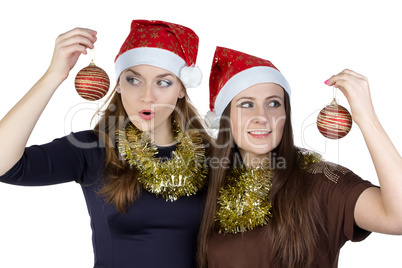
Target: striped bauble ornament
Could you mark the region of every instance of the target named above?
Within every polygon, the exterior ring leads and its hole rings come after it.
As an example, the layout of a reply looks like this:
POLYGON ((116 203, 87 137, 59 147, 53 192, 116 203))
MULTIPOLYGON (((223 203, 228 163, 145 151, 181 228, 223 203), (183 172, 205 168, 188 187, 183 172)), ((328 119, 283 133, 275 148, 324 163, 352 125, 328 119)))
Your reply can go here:
POLYGON ((318 115, 317 120, 317 126, 320 133, 325 137, 331 139, 338 139, 342 138, 348 134, 352 126, 352 118, 348 110, 342 106, 337 104, 335 97, 329 106, 328 105, 322 109, 318 115))
POLYGON ((108 76, 106 72, 101 68, 96 66, 92 60, 88 67, 86 67, 80 70, 77 75, 75 79, 75 87, 78 94, 83 98, 87 100, 93 101, 98 100, 105 96, 109 89, 110 85, 110 81, 108 76))

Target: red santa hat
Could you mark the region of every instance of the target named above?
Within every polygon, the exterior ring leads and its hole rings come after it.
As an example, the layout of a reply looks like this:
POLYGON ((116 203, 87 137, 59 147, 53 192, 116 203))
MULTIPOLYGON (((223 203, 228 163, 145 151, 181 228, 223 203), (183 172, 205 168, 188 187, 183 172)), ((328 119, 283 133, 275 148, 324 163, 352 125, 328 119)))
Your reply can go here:
POLYGON ((137 20, 133 20, 131 24, 131 29, 129 34, 122 46, 115 60, 115 67, 116 79, 118 80, 121 73, 126 69, 130 67, 144 64, 162 68, 171 72, 177 76, 186 88, 192 88, 196 87, 201 83, 202 77, 201 69, 195 66, 198 49, 198 45, 199 39, 195 32, 187 27, 172 23, 161 21, 137 20))
POLYGON ((236 95, 250 87, 257 84, 270 82, 280 85, 290 96, 291 92, 290 87, 286 79, 276 67, 269 61, 241 52, 227 48, 217 47, 213 59, 209 82, 210 92, 210 108, 211 112, 208 112, 206 120, 207 124, 214 128, 217 128, 218 118, 215 116, 221 116, 226 107, 236 95))

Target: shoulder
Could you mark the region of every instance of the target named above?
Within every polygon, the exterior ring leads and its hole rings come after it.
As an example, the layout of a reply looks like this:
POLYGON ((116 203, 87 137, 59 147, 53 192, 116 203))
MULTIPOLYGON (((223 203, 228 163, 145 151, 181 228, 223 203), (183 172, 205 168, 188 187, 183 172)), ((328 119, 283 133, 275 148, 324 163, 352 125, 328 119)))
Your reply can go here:
POLYGON ((341 165, 326 161, 319 161, 321 162, 314 163, 310 165, 310 166, 306 168, 306 172, 311 175, 315 175, 324 177, 324 178, 329 180, 334 183, 338 183, 340 179, 344 176, 349 173, 353 173, 352 171, 345 167, 341 166, 341 165))
POLYGON ((90 166, 98 168, 102 167, 104 163, 105 151, 105 146, 103 140, 92 130, 84 130, 86 131, 72 132, 70 134, 59 139, 64 145, 58 149, 62 150, 64 154, 65 153, 81 159, 90 166))
POLYGON ((84 149, 93 148, 97 148, 102 147, 104 143, 93 130, 86 130, 84 131, 76 132, 72 132, 68 135, 64 137, 70 144, 76 147, 84 149))
POLYGON ((342 177, 348 174, 354 174, 351 170, 341 165, 324 160, 320 154, 310 151, 304 149, 300 149, 298 154, 298 158, 299 164, 304 172, 310 177, 318 178, 319 177, 334 183, 338 183, 342 177))
POLYGON ((63 138, 62 138, 67 145, 66 146, 70 149, 66 150, 66 154, 74 155, 74 157, 78 158, 85 168, 83 180, 84 184, 89 184, 96 181, 100 176, 103 170, 105 162, 105 148, 104 143, 100 137, 92 130, 84 130, 86 131, 72 132, 63 138))
POLYGON ((367 188, 374 186, 370 181, 365 180, 346 167, 335 163, 323 160, 320 155, 309 151, 299 151, 299 163, 302 167, 305 178, 311 182, 319 192, 325 192, 329 196, 333 195, 342 196, 346 196, 350 194, 358 196, 363 191, 367 188), (300 156, 301 152, 302 156, 300 156))
POLYGON ((304 177, 313 187, 314 191, 321 200, 329 209, 329 213, 336 211, 343 211, 346 209, 353 209, 356 202, 361 193, 368 188, 374 186, 371 182, 363 179, 359 176, 349 169, 341 165, 321 159, 315 159, 315 161, 306 163, 304 170, 304 177))
POLYGON ((86 160, 91 160, 97 162, 103 162, 105 153, 105 147, 104 142, 101 137, 99 137, 95 131, 91 130, 87 130, 85 131, 75 132, 71 132, 69 135, 65 136, 65 142, 67 142, 72 149, 80 154, 85 155, 86 160))

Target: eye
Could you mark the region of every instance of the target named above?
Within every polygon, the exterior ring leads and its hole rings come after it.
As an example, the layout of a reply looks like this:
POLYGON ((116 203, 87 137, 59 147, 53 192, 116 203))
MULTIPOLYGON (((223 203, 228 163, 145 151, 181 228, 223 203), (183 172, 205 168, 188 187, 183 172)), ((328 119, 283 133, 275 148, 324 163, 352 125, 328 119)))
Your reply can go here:
POLYGON ((127 75, 126 79, 128 83, 133 85, 137 85, 141 83, 141 81, 134 77, 128 76, 127 75))
POLYGON ((161 87, 168 87, 172 85, 174 83, 169 80, 158 80, 156 84, 161 87))
POLYGON ((272 101, 267 102, 266 106, 270 108, 274 108, 282 106, 281 105, 281 104, 280 102, 276 100, 272 100, 272 101))
POLYGON ((253 102, 249 101, 246 101, 242 102, 237 105, 237 107, 242 108, 250 108, 254 107, 254 106, 253 102))

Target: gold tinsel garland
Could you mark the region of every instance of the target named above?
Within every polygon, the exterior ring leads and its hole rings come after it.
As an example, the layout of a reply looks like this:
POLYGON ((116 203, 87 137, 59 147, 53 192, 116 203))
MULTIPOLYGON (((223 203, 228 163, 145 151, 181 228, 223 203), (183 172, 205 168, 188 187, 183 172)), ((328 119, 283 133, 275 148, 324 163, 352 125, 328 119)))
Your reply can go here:
MULTIPOLYGON (((220 188, 217 203, 217 209, 215 219, 220 233, 227 234, 229 233, 234 234, 251 230, 257 227, 266 225, 272 217, 271 210, 271 205, 269 197, 272 184, 272 178, 274 173, 273 169, 267 167, 267 165, 263 165, 250 169, 244 167, 239 169, 233 169, 231 173, 225 180, 225 184, 220 188)), ((311 165, 321 161, 320 155, 306 150, 300 150, 298 156, 298 160, 303 170, 307 169, 311 165)))
POLYGON ((268 223, 271 216, 271 205, 269 201, 269 195, 272 184, 272 180, 273 170, 264 168, 260 166, 252 169, 241 168, 243 169, 234 169, 225 181, 225 185, 219 190, 219 195, 217 203, 218 206, 215 219, 218 224, 220 233, 234 233, 243 232, 268 223))
POLYGON ((144 189, 159 196, 163 196, 166 200, 175 201, 180 197, 185 195, 189 196, 195 194, 198 190, 202 189, 206 182, 207 169, 205 167, 205 150, 202 139, 198 131, 194 131, 190 133, 183 133, 175 123, 173 123, 173 130, 177 142, 177 146, 172 158, 163 160, 154 156, 159 153, 156 147, 146 134, 138 129, 131 123, 126 126, 125 131, 117 130, 117 137, 118 149, 120 153, 128 162, 132 166, 138 169, 139 173, 138 179, 144 189))

